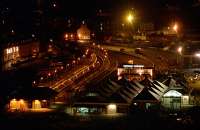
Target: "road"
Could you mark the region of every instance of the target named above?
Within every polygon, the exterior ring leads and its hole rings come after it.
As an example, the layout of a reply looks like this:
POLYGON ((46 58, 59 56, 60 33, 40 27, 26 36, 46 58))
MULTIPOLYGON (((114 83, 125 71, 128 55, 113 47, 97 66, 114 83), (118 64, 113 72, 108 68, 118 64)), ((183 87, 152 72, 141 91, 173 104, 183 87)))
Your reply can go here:
POLYGON ((69 101, 66 99, 68 99, 71 92, 76 93, 80 93, 85 90, 87 89, 86 86, 86 85, 90 84, 89 86, 93 87, 93 85, 99 82, 109 75, 118 68, 116 62, 111 60, 106 50, 97 47, 93 47, 89 49, 94 52, 93 55, 93 62, 84 66, 83 66, 75 71, 67 74, 64 78, 52 85, 51 84, 51 88, 59 92, 55 99, 58 102, 64 102, 69 101))
POLYGON ((189 89, 190 89, 190 93, 194 91, 200 92, 200 74, 199 73, 195 73, 195 71, 199 72, 199 69, 186 69, 188 70, 184 70, 185 77, 188 83, 189 89))
POLYGON ((144 50, 143 51, 142 54, 136 54, 135 51, 136 48, 134 47, 127 47, 119 46, 103 45, 103 47, 109 50, 110 50, 114 51, 119 52, 130 55, 136 57, 133 59, 143 59, 145 62, 143 64, 149 67, 155 67, 155 70, 160 71, 166 71, 173 68, 177 67, 176 64, 176 54, 173 53, 168 51, 163 51, 162 49, 158 48, 150 47, 146 46, 140 49, 144 50), (123 48, 123 51, 120 50, 123 48))

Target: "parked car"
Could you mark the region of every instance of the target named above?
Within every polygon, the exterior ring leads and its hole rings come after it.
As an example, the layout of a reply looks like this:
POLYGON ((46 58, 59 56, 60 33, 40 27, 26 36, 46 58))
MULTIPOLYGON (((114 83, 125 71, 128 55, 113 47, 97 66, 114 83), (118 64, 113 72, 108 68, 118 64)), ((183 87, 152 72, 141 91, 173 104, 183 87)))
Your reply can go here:
POLYGON ((142 55, 143 54, 143 50, 140 48, 136 48, 135 51, 136 54, 138 54, 142 55))

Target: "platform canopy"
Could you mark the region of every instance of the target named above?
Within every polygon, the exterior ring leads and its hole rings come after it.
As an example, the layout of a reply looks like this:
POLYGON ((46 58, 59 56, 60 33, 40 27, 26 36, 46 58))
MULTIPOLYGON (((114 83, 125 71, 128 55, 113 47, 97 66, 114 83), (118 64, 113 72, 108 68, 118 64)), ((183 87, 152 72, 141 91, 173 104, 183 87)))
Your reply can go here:
POLYGON ((181 97, 183 95, 181 93, 175 90, 170 90, 164 94, 164 97, 181 97))

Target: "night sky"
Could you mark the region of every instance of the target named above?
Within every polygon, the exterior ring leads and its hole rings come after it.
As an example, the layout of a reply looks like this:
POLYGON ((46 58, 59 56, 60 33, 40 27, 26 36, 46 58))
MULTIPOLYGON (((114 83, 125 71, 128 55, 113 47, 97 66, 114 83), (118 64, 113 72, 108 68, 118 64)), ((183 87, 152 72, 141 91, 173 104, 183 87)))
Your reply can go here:
MULTIPOLYGON (((51 15, 51 11, 60 12, 55 15, 68 16, 73 16, 77 17, 81 19, 90 17, 90 16, 94 15, 95 11, 99 9, 106 9, 110 11, 114 15, 118 15, 125 10, 132 8, 136 11, 139 18, 144 21, 162 22, 169 21, 169 19, 177 19, 187 26, 199 26, 200 18, 199 19, 200 9, 200 4, 199 0, 69 0, 40 0, 42 4, 41 3, 43 9, 47 15, 51 15), (53 3, 57 4, 55 8, 53 8, 53 3)), ((0 7, 9 7, 11 11, 13 16, 17 18, 22 20, 31 17, 31 13, 37 8, 36 0, 1 0, 0 7)))
MULTIPOLYGON (((118 7, 121 8, 125 8, 132 7, 140 9, 138 10, 153 9, 157 9, 164 8, 167 6, 172 6, 172 7, 181 9, 186 10, 190 12, 192 10, 188 10, 186 9, 190 8, 196 4, 198 0, 70 0, 38 0, 42 2, 44 7, 50 6, 52 3, 56 3, 58 7, 71 12, 72 13, 87 13, 96 8, 114 8, 118 7)), ((2 1, 0 4, 0 5, 7 6, 12 8, 16 11, 23 11, 24 13, 35 8, 37 1, 36 3, 37 0, 1 0, 2 1)))

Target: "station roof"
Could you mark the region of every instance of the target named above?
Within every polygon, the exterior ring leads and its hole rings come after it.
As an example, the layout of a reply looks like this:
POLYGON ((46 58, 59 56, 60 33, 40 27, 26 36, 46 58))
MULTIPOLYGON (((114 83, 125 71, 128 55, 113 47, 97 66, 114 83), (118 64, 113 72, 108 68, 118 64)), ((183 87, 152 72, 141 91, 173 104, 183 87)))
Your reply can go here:
POLYGON ((18 90, 12 92, 9 97, 11 98, 24 99, 30 100, 41 99, 41 100, 45 99, 49 99, 55 96, 57 93, 53 90, 48 87, 31 87, 29 88, 25 88, 18 90))
POLYGON ((116 81, 109 79, 106 83, 106 84, 99 87, 96 91, 97 95, 93 97, 88 98, 87 96, 83 97, 82 96, 80 100, 77 101, 100 103, 123 103, 130 104, 133 102, 159 102, 164 94, 168 89, 168 86, 165 85, 158 81, 154 81, 146 78, 141 82, 135 81, 129 81, 125 78, 120 79, 122 80, 116 81))

